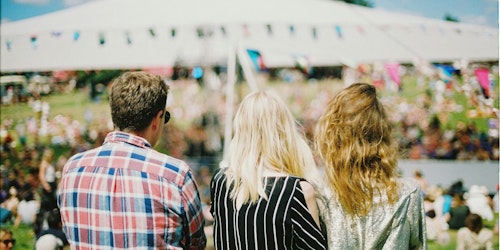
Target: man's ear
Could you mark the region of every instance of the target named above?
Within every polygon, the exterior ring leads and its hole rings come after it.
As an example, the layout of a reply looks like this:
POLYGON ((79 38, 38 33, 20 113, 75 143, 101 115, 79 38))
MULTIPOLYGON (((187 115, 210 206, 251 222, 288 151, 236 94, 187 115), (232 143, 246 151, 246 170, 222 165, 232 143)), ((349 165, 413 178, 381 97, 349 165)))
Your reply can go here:
POLYGON ((157 115, 154 118, 151 125, 152 127, 155 131, 162 128, 163 116, 164 111, 158 111, 157 115))

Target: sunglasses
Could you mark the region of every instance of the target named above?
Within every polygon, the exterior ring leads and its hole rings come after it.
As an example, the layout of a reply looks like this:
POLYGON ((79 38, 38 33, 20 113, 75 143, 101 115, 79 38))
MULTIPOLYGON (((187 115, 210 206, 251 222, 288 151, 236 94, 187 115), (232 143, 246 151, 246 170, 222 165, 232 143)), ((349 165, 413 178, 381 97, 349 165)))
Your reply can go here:
POLYGON ((164 113, 165 117, 164 118, 164 124, 167 124, 170 119, 171 116, 169 112, 165 110, 164 113))
POLYGON ((13 244, 11 245, 15 245, 16 241, 15 239, 12 239, 8 240, 0 240, 0 242, 1 242, 6 245, 13 244))

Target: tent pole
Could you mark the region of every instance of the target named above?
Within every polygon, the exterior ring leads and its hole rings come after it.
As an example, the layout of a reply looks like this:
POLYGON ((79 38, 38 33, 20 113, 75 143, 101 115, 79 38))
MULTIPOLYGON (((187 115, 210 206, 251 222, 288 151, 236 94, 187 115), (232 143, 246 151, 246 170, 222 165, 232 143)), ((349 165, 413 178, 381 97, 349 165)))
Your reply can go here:
POLYGON ((227 73, 226 96, 225 111, 226 109, 225 124, 223 155, 223 162, 227 163, 228 159, 228 150, 232 135, 232 127, 233 111, 234 93, 234 89, 236 78, 236 53, 232 45, 229 48, 227 67, 227 73))

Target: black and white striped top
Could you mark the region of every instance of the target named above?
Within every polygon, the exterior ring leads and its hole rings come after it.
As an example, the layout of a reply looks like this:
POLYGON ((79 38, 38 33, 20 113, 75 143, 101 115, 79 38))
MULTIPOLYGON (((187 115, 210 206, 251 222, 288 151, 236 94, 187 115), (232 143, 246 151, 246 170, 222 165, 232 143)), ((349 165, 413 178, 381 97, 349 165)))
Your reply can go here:
POLYGON ((235 200, 230 198, 231 189, 227 189, 224 169, 220 169, 214 176, 211 183, 211 212, 214 218, 214 241, 215 249, 223 250, 234 249, 327 249, 327 243, 326 236, 317 225, 308 210, 300 184, 304 179, 292 176, 265 177, 268 200, 261 198, 255 203, 246 203, 237 209, 235 200))

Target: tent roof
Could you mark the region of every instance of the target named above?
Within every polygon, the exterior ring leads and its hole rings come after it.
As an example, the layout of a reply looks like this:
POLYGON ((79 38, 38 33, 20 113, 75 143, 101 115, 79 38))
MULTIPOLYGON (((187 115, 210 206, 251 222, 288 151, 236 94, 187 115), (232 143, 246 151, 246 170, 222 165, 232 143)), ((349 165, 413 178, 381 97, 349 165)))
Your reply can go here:
POLYGON ((449 22, 408 15, 399 14, 327 0, 185 0, 181 1, 167 0, 100 0, 41 16, 1 25, 0 72, 84 69, 135 68, 171 66, 177 63, 188 65, 204 65, 225 64, 231 48, 250 48, 259 50, 268 66, 273 67, 294 65, 293 55, 300 54, 308 57, 312 65, 321 66, 383 61, 394 61, 410 63, 416 60, 439 61, 451 61, 465 58, 474 61, 498 61, 498 29, 449 22), (200 30, 205 36, 198 36, 200 30))

